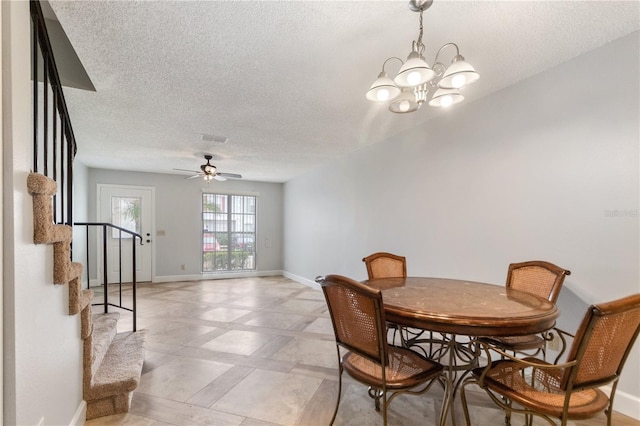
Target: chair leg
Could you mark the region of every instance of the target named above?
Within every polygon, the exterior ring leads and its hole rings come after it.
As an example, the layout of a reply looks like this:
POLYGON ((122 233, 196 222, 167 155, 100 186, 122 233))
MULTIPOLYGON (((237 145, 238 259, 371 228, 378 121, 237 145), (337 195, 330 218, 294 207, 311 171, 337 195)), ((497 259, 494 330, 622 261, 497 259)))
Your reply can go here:
POLYGON ((368 390, 368 394, 370 398, 374 399, 375 409, 376 411, 380 411, 380 399, 382 391, 373 387, 369 386, 368 390))
POLYGON ((387 426, 387 408, 388 410, 387 403, 387 394, 386 389, 381 390, 382 396, 382 406, 383 414, 382 412, 383 418, 383 426, 387 426))
POLYGON ((611 426, 612 416, 612 407, 610 406, 605 410, 605 414, 607 419, 607 426, 611 426))
POLYGON ((334 422, 336 418, 339 407, 341 397, 342 379, 343 368, 341 362, 339 365, 339 376, 338 389, 338 393, 337 397, 336 404, 333 415, 329 424, 331 426, 334 422))
MULTIPOLYGON (((505 410, 505 425, 507 426, 511 426, 511 409, 510 411, 511 406, 511 402, 508 398, 503 398, 504 403, 507 408, 505 410)), ((526 418, 525 421, 526 423, 526 418)))
POLYGON ((605 414, 607 418, 607 426, 611 426, 613 409, 613 405, 616 391, 618 383, 618 380, 615 380, 612 385, 612 389, 609 395, 609 404, 605 411, 605 414))
POLYGON ((463 409, 465 419, 466 423, 467 426, 470 426, 470 418, 468 406, 466 397, 465 388, 467 384, 471 383, 475 383, 475 381, 469 380, 465 380, 462 384, 460 391, 461 391, 461 401, 463 409))

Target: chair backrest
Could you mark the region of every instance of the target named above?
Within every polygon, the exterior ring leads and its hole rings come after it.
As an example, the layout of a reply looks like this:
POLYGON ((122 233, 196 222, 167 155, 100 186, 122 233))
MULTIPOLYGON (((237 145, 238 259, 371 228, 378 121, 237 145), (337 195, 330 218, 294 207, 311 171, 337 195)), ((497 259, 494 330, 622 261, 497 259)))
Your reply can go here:
POLYGON ((319 277, 315 280, 321 285, 328 307, 334 330, 336 342, 348 350, 364 356, 381 365, 387 365, 388 352, 386 338, 386 328, 381 294, 380 290, 373 289, 349 278, 337 275, 329 275, 325 277, 319 277))
POLYGON ((384 252, 376 252, 362 259, 366 266, 369 279, 380 278, 407 277, 406 266, 406 257, 384 252))
POLYGON ((566 276, 571 274, 570 271, 559 267, 551 263, 543 261, 530 261, 519 263, 513 263, 509 265, 506 287, 522 291, 542 297, 554 303, 557 299, 566 276))
POLYGON ((577 360, 576 366, 566 370, 560 385, 565 390, 569 383, 575 388, 600 386, 618 379, 628 355, 640 331, 640 294, 635 294, 615 301, 590 306, 577 331, 572 345, 567 356, 567 361, 577 360))

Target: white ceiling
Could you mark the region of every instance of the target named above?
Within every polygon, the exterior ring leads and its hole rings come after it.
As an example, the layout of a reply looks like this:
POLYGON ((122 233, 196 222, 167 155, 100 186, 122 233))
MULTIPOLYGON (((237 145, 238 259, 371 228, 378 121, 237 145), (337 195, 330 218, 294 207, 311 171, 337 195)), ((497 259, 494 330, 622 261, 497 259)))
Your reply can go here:
MULTIPOLYGON (((49 1, 95 87, 96 92, 65 88, 78 148, 78 160, 90 167, 169 173, 175 168, 198 170, 204 153, 211 153, 220 172, 240 173, 248 180, 284 182, 326 162, 433 118, 437 113, 456 114, 456 108, 640 29, 638 1, 436 1, 424 14, 426 57, 431 64, 437 49, 446 42, 457 42, 463 54, 482 76, 478 82, 464 90, 465 102, 442 112, 427 106, 412 114, 397 115, 363 97, 388 56, 406 57, 418 32, 418 14, 409 10, 407 1, 49 1), (199 140, 201 133, 229 137, 226 145, 199 140)), ((606 81, 606 69, 616 64, 605 64, 594 72, 594 85, 606 81)), ((399 65, 390 61, 388 71, 395 73, 399 65)))

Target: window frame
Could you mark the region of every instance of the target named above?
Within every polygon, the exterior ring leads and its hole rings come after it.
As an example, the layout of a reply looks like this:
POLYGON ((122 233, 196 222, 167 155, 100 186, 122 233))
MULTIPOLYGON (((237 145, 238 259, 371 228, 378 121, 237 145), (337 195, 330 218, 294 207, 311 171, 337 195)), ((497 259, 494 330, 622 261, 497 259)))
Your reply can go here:
POLYGON ((203 274, 207 274, 243 272, 252 272, 257 270, 257 232, 258 198, 257 194, 216 192, 202 191, 201 208, 201 239, 200 243, 201 261, 201 270, 203 274), (207 209, 206 204, 214 204, 217 208, 207 209), (246 250, 247 244, 250 244, 251 250, 246 250), (214 245, 209 251, 207 245, 214 245), (224 265, 224 268, 219 268, 220 264, 224 265), (240 268, 233 266, 240 264, 240 268))

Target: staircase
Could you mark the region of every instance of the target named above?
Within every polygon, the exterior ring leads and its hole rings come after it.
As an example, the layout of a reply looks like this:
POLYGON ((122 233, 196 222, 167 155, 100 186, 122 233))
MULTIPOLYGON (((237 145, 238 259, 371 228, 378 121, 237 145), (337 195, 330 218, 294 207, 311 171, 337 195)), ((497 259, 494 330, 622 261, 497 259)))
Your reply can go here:
POLYGON ((54 284, 68 285, 69 297, 69 315, 81 314, 81 337, 83 341, 83 397, 87 404, 86 420, 109 415, 128 412, 133 391, 139 383, 144 359, 147 331, 117 333, 118 313, 92 314, 91 307, 94 291, 82 288, 81 279, 83 268, 82 264, 71 261, 70 251, 72 238, 72 227, 53 223, 53 198, 58 188, 54 180, 36 173, 31 173, 28 177, 27 184, 29 193, 33 196, 34 244, 54 244, 53 278, 54 284))

